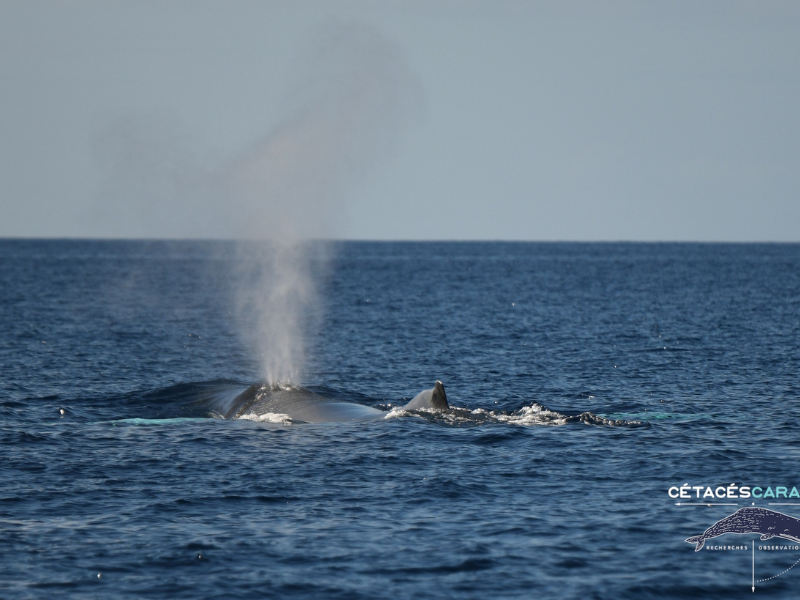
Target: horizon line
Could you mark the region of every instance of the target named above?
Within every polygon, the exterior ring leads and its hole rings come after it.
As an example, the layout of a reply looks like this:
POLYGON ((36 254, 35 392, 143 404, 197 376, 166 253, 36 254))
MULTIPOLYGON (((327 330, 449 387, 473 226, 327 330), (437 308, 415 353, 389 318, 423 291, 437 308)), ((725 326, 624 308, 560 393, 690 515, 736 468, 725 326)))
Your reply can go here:
POLYGON ((691 244, 720 245, 783 245, 800 244, 800 240, 694 240, 690 239, 682 240, 658 239, 654 240, 617 238, 591 239, 514 239, 492 238, 449 238, 441 239, 419 238, 390 238, 386 239, 354 238, 242 238, 190 237, 121 237, 45 236, 6 236, 2 235, 0 241, 63 241, 86 242, 195 242, 241 243, 278 242, 345 243, 500 243, 519 244, 523 243, 560 244, 691 244))

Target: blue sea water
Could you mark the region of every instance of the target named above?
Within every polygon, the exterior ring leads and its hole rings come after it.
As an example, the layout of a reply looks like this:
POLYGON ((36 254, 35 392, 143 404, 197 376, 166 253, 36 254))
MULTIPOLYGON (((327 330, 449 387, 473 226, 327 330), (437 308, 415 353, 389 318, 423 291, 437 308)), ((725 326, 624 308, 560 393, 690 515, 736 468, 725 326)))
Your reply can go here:
POLYGON ((762 506, 800 517, 800 500, 789 498, 672 499, 671 486, 800 487, 800 245, 497 243, 336 243, 329 248, 330 262, 320 272, 318 326, 310 330, 304 384, 319 393, 388 410, 442 379, 455 411, 410 413, 366 423, 289 424, 204 418, 184 409, 201 388, 221 382, 251 384, 261 377, 258 357, 242 340, 233 310, 233 246, 222 242, 159 242, 0 240, 0 597, 296 598, 530 598, 726 598, 759 597, 794 598, 800 585, 800 544, 731 533, 708 541, 702 552, 684 541, 743 506, 762 506))

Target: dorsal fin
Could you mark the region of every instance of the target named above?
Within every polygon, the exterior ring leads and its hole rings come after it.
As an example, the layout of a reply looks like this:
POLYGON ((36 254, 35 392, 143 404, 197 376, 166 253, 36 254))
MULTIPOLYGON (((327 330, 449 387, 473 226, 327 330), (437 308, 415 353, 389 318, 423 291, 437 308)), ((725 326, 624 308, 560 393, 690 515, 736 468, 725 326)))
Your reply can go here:
POLYGON ((437 380, 433 389, 431 400, 431 405, 433 408, 440 409, 444 410, 449 408, 445 391, 444 387, 441 381, 437 380))

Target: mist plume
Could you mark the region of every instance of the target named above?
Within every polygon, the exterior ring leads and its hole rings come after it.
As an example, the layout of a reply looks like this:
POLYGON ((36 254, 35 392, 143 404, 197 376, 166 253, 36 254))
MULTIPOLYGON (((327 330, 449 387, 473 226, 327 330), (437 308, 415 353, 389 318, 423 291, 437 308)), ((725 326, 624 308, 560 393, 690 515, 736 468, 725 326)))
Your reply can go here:
MULTIPOLYGON (((263 378, 271 384, 300 383, 305 355, 305 340, 319 314, 317 279, 325 273, 326 244, 346 222, 346 196, 357 182, 392 154, 402 130, 420 113, 420 85, 408 69, 398 48, 372 28, 356 24, 328 23, 302 44, 287 81, 275 82, 287 90, 272 129, 231 160, 216 160, 195 132, 187 132, 173 112, 151 111, 118 119, 96 139, 95 154, 106 176, 96 206, 86 214, 87 221, 123 237, 224 238, 237 240, 233 298, 243 341, 260 357, 263 378)), ((224 111, 213 118, 225 119, 224 111)))
POLYGON ((246 239, 239 243, 238 300, 240 327, 262 359, 263 376, 271 386, 300 382, 305 360, 305 338, 319 313, 316 280, 324 269, 320 267, 327 253, 324 241, 332 236, 345 217, 344 197, 351 185, 390 153, 397 137, 415 111, 419 96, 417 87, 398 50, 375 31, 354 24, 325 27, 312 51, 295 71, 296 77, 287 97, 285 120, 230 166, 223 178, 227 195, 236 199, 237 237, 246 239))

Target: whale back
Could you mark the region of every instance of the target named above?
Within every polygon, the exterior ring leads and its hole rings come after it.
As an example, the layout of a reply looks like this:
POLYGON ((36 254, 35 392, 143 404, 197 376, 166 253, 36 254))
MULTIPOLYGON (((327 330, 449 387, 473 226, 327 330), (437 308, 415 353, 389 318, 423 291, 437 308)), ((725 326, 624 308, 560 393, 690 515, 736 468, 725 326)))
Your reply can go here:
POLYGON ((271 387, 262 383, 257 383, 248 387, 238 386, 222 386, 205 392, 194 404, 196 408, 201 408, 208 414, 227 419, 236 419, 248 415, 284 415, 295 421, 313 423, 362 421, 383 418, 388 413, 365 405, 340 401, 320 395, 299 386, 271 387))
MULTIPOLYGON (((193 410, 202 410, 206 414, 228 419, 249 418, 253 415, 260 416, 269 414, 285 416, 294 421, 311 423, 364 421, 384 418, 388 413, 372 407, 319 395, 307 389, 297 386, 279 386, 271 387, 262 383, 257 383, 248 387, 228 384, 217 386, 204 391, 192 406, 193 410)), ((406 410, 431 409, 445 410, 449 408, 445 390, 442 382, 437 380, 433 388, 421 392, 410 402, 403 407, 406 410)))
POLYGON ((202 409, 205 413, 226 419, 230 419, 240 415, 255 399, 261 388, 262 384, 254 384, 248 387, 233 385, 219 385, 203 391, 192 404, 192 408, 202 409))
POLYGON ((384 418, 387 413, 372 407, 356 403, 340 401, 333 398, 325 397, 300 387, 277 389, 261 389, 256 395, 252 402, 245 404, 236 416, 240 417, 249 413, 258 415, 271 414, 288 416, 291 420, 308 423, 325 423, 366 421, 384 418))
POLYGON ((422 391, 417 396, 404 406, 404 410, 430 409, 447 410, 449 407, 444 387, 441 381, 436 380, 434 388, 422 391))

